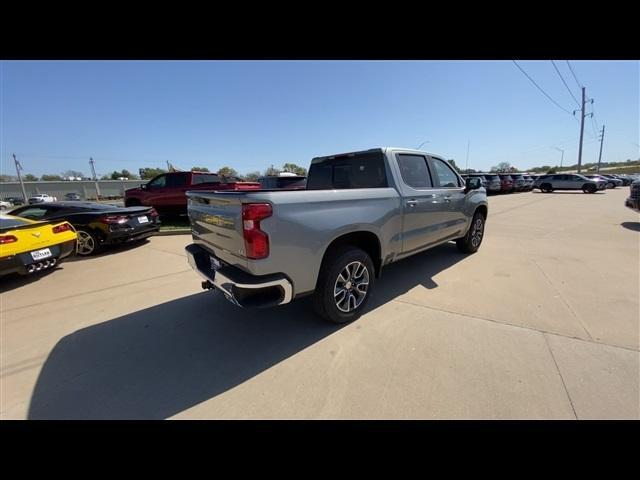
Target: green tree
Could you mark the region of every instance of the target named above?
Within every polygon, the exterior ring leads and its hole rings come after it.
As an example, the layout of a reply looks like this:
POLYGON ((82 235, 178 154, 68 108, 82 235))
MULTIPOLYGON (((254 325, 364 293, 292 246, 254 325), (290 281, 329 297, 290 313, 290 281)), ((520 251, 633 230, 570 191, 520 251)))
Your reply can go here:
POLYGON ((301 167, 293 163, 285 163, 282 168, 282 171, 287 172, 293 173, 297 175, 306 176, 307 174, 307 169, 303 167, 301 167))
POLYGON ((140 168, 139 170, 139 174, 141 179, 151 179, 156 176, 167 172, 166 170, 159 168, 140 168))
POLYGON ((63 171, 62 176, 65 178, 74 177, 78 177, 83 178, 84 176, 82 172, 80 171, 68 170, 64 172, 63 171))
POLYGON ((557 173, 557 168, 555 167, 551 168, 545 173, 549 174, 553 174, 557 173))
POLYGON ((59 175, 46 174, 41 176, 41 180, 44 181, 60 181, 64 179, 59 175))
POLYGON ((491 172, 509 172, 512 167, 510 163, 508 162, 501 162, 496 166, 491 167, 491 172))
POLYGON ((209 172, 209 169, 206 167, 192 167, 191 171, 204 172, 209 172))
POLYGON ((38 177, 32 174, 27 174, 23 177, 24 181, 38 181, 38 177))
POLYGON ((217 171, 218 176, 225 178, 238 177, 238 174, 236 170, 230 167, 226 166, 225 166, 221 168, 217 171))
POLYGON ((250 172, 244 175, 245 180, 248 181, 256 181, 261 177, 261 173, 258 171, 252 171, 254 172, 250 172))
POLYGON ((262 176, 275 176, 282 172, 278 169, 271 166, 264 171, 264 175, 262 176))

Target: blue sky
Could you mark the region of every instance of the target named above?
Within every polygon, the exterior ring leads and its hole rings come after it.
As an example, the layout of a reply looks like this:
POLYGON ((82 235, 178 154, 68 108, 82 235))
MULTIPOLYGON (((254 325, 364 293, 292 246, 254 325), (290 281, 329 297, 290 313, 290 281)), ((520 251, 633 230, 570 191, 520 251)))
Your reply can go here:
MULTIPOLYGON (((207 166, 211 171, 228 164, 242 173, 291 162, 307 167, 312 157, 379 146, 415 147, 427 140, 424 149, 455 159, 464 168, 469 140, 469 168, 486 169, 504 160, 522 169, 547 164, 559 164, 561 154, 550 146, 565 148, 564 164, 576 163, 579 123, 542 95, 511 61, 17 61, 2 61, 0 67, 0 168, 4 174, 15 174, 11 154, 16 152, 26 172, 38 175, 74 169, 89 174, 88 158, 94 157, 98 174, 125 168, 136 173, 139 167, 164 167, 167 159, 178 167, 207 166)), ((603 161, 616 161, 639 158, 639 61, 572 61, 572 68, 592 99, 597 125, 606 124, 603 161)), ((549 61, 523 61, 518 63, 549 95, 567 110, 578 108, 549 61)), ((597 161, 599 144, 594 137, 594 125, 586 119, 583 162, 597 161)), ((580 99, 580 90, 565 61, 555 61, 575 97, 580 99)))

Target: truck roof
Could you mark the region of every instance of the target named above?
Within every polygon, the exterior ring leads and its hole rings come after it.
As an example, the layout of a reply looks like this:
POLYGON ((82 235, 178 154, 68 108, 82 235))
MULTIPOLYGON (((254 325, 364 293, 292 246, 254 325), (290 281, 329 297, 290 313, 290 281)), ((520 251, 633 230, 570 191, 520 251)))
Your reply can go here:
POLYGON ((328 159, 343 156, 361 154, 369 152, 381 152, 385 153, 388 151, 394 151, 398 150, 412 153, 423 154, 440 158, 444 157, 439 154, 428 152, 423 150, 419 150, 410 148, 400 147, 388 147, 378 147, 365 150, 346 152, 312 158, 312 163, 317 160, 328 159))

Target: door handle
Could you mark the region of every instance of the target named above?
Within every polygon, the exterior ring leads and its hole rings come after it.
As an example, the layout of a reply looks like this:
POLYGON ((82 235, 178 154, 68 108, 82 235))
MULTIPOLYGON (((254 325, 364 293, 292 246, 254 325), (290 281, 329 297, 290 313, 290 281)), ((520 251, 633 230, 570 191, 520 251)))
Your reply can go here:
POLYGON ((415 200, 408 200, 407 202, 407 206, 412 207, 412 208, 416 206, 418 202, 415 200))

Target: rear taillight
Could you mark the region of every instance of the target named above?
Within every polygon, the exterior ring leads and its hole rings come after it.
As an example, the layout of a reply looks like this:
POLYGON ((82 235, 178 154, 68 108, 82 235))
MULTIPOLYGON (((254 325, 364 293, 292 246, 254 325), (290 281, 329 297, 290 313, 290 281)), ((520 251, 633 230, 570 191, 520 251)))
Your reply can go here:
POLYGON ((11 235, 4 235, 0 236, 0 244, 7 244, 17 242, 17 238, 15 236, 11 235))
POLYGON ((67 223, 63 223, 52 228, 54 234, 70 231, 72 230, 72 229, 71 225, 67 223))
POLYGON ((124 216, 105 216, 100 219, 100 222, 107 224, 122 224, 127 223, 128 219, 128 217, 124 216))
POLYGON ((272 215, 272 208, 270 204, 264 203, 251 203, 242 205, 243 234, 245 246, 245 257, 252 259, 259 259, 266 258, 269 254, 269 239, 267 234, 260 229, 260 221, 272 215))
POLYGON ((158 215, 158 213, 155 208, 152 207, 150 211, 150 216, 155 217, 159 216, 158 215))

